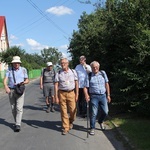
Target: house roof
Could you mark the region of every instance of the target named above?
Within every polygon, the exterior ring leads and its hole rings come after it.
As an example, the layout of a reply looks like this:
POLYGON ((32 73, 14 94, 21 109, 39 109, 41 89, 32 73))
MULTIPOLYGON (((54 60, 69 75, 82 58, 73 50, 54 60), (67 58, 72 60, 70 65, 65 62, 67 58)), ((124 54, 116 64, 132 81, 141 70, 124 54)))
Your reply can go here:
POLYGON ((5 24, 5 17, 4 16, 0 16, 0 35, 1 37, 3 27, 5 24))
POLYGON ((0 16, 0 38, 2 35, 3 26, 5 28, 4 31, 5 29, 6 38, 6 42, 8 47, 9 47, 8 38, 7 29, 5 16, 0 16))

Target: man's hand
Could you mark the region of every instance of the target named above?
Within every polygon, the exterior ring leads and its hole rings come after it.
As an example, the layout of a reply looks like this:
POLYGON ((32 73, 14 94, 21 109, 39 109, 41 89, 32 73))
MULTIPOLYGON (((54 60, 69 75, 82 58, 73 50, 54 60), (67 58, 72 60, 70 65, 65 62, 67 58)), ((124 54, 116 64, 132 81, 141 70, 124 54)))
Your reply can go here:
POLYGON ((55 103, 58 104, 59 104, 59 98, 57 97, 55 97, 55 103))
POLYGON ((8 95, 10 92, 10 88, 7 86, 5 86, 5 90, 8 95))
POLYGON ((43 89, 43 85, 40 85, 40 89, 43 89))
POLYGON ((86 102, 89 102, 90 101, 90 97, 87 93, 85 96, 86 102))
POLYGON ((111 102, 111 98, 109 94, 107 97, 108 104, 109 103, 111 102))

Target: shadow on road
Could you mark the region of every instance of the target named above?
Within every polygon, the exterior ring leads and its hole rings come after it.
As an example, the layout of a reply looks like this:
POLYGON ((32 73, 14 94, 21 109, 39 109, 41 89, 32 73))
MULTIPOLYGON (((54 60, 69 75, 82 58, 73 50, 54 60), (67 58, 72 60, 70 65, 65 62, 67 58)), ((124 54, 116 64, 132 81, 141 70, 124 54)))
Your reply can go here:
POLYGON ((62 131, 61 128, 61 121, 46 121, 32 120, 27 120, 23 119, 22 122, 25 123, 30 126, 34 128, 45 128, 53 130, 60 132, 62 131))
POLYGON ((0 124, 10 127, 13 131, 13 125, 15 124, 11 123, 10 123, 6 121, 5 120, 5 119, 0 118, 0 124))
POLYGON ((39 110, 43 111, 42 107, 36 107, 32 105, 26 105, 22 108, 27 109, 35 110, 39 110))

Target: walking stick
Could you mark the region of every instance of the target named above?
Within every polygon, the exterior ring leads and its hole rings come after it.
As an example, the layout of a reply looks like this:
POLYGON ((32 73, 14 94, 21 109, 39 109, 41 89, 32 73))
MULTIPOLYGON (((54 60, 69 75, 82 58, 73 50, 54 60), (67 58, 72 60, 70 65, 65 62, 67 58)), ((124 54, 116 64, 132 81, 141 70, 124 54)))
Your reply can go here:
POLYGON ((87 102, 87 139, 89 136, 89 130, 88 132, 89 126, 89 102, 87 102))

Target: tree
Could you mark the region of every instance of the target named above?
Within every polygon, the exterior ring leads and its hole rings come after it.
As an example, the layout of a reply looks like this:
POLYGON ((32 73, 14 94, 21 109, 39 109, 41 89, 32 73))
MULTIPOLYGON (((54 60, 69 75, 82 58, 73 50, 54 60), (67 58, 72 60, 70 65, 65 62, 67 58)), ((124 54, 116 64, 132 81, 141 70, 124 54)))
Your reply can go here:
POLYGON ((19 47, 13 46, 15 47, 12 47, 5 51, 1 53, 0 52, 1 57, 1 61, 7 63, 9 65, 10 65, 12 60, 13 56, 20 56, 22 63, 21 65, 25 67, 29 70, 35 69, 39 69, 43 67, 41 66, 45 66, 44 61, 44 59, 42 58, 43 57, 37 54, 29 54, 25 53, 25 50, 24 50, 19 47))
POLYGON ((51 48, 45 49, 44 48, 41 52, 41 54, 43 58, 45 63, 49 61, 53 62, 53 64, 57 64, 59 60, 62 56, 62 53, 57 51, 59 50, 58 49, 50 47, 51 48))
POLYGON ((7 50, 0 53, 1 57, 1 62, 6 62, 4 63, 10 64, 12 60, 13 56, 20 56, 20 57, 24 55, 25 54, 25 50, 24 50, 19 47, 15 46, 13 47, 12 47, 8 49, 7 50))
POLYGON ((97 9, 93 14, 88 15, 84 12, 79 21, 78 26, 78 30, 73 32, 69 47, 70 48, 70 52, 73 58, 73 64, 77 63, 77 59, 81 54, 86 55, 88 61, 97 60, 102 64, 101 68, 104 68, 108 74, 112 91, 112 97, 114 102, 121 103, 135 104, 141 107, 144 103, 144 106, 149 106, 150 95, 148 91, 150 87, 150 71, 145 68, 149 68, 150 50, 150 22, 149 24, 150 16, 149 14, 150 10, 150 0, 136 0, 138 1, 130 0, 107 0, 106 8, 101 8, 97 9))

